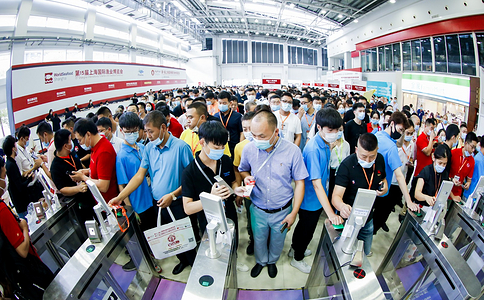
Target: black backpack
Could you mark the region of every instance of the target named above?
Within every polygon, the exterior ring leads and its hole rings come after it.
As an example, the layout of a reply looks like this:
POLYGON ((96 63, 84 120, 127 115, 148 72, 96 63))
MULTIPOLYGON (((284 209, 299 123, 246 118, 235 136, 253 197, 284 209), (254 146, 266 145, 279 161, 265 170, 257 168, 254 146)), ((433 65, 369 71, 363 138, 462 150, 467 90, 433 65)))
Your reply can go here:
POLYGON ((16 297, 16 298, 24 300, 42 300, 44 291, 52 281, 54 279, 54 275, 46 265, 37 257, 29 253, 26 258, 22 258, 11 244, 1 229, 0 232, 0 277, 5 278, 10 285, 10 289, 16 297))

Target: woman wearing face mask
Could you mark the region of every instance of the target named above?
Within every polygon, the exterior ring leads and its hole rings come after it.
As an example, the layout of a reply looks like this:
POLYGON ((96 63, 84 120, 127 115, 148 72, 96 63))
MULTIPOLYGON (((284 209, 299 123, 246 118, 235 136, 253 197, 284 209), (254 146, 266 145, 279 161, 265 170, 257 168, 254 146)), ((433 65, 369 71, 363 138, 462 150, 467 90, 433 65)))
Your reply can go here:
POLYGON ((371 113, 370 118, 371 118, 369 123, 367 125, 367 132, 375 134, 377 131, 381 131, 382 129, 379 124, 380 120, 380 115, 378 111, 376 110, 371 113))
POLYGON ((444 180, 449 180, 449 173, 445 170, 448 162, 447 152, 444 146, 440 144, 432 155, 433 164, 426 166, 416 177, 416 183, 413 185, 410 193, 414 201, 418 204, 427 206, 431 206, 435 203, 437 194, 441 184, 444 180))
POLYGON ((344 159, 350 155, 350 146, 348 142, 344 139, 343 130, 343 126, 341 126, 338 132, 337 139, 331 146, 330 170, 329 187, 328 195, 329 199, 331 199, 334 188, 336 174, 339 167, 341 163, 344 159))
POLYGON ((337 109, 340 114, 343 119, 344 117, 344 116, 346 109, 345 111, 345 106, 343 102, 340 102, 337 107, 339 108, 337 109))
MULTIPOLYGON (((438 143, 441 144, 445 142, 446 140, 446 134, 445 129, 440 129, 438 132, 437 136, 438 140, 438 143)), ((435 148, 437 146, 436 144, 435 148)))

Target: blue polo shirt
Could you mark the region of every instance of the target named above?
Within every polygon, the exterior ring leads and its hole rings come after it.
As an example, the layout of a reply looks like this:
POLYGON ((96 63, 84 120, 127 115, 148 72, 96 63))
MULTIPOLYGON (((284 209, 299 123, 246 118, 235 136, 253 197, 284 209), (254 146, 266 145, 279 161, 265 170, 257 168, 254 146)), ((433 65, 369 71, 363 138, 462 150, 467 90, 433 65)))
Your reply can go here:
MULTIPOLYGON (((139 169, 141 162, 145 146, 138 143, 139 151, 123 143, 120 150, 117 154, 116 159, 116 172, 118 184, 127 184, 132 179, 139 169)), ((131 204, 135 212, 141 213, 153 206, 153 198, 149 186, 145 177, 140 186, 134 191, 133 191, 129 197, 131 204)))
POLYGON ((331 152, 329 146, 326 144, 321 136, 318 133, 314 138, 310 139, 304 148, 303 153, 303 159, 308 171, 309 175, 305 180, 305 194, 301 205, 301 209, 311 211, 315 211, 322 208, 322 206, 316 194, 312 181, 316 179, 320 179, 323 187, 326 194, 328 194, 328 186, 330 170, 330 160, 331 152))
POLYGON ((141 167, 147 169, 150 175, 151 181, 151 188, 153 197, 156 201, 160 200, 163 196, 172 192, 179 188, 182 182, 182 172, 190 163, 193 159, 193 157, 190 146, 183 141, 175 137, 170 133, 168 140, 162 149, 151 142, 146 145, 141 164, 141 167))
MULTIPOLYGON (((375 134, 378 140, 378 152, 384 157, 385 165, 385 170, 387 182, 387 185, 390 186, 392 181, 393 176, 396 169, 401 167, 402 163, 399 156, 398 149, 396 145, 396 140, 390 137, 390 135, 386 131, 382 130, 375 134)), ((389 189, 385 195, 381 197, 388 195, 389 189)))

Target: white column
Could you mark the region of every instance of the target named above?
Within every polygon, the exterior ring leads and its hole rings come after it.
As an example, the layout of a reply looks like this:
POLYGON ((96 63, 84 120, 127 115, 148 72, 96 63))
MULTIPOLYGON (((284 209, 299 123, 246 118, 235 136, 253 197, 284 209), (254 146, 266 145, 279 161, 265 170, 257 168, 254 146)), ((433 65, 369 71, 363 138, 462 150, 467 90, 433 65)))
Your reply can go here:
MULTIPOLYGON (((28 27, 28 20, 31 12, 33 0, 27 0, 21 2, 18 10, 15 29, 14 30, 13 36, 26 36, 28 27)), ((25 42, 13 42, 11 50, 11 65, 22 64, 24 63, 25 47, 25 42)))
MULTIPOLYGON (((137 25, 132 23, 130 26, 129 31, 129 47, 135 47, 137 46, 136 42, 137 30, 137 25)), ((136 63, 136 51, 131 49, 130 51, 129 49, 130 61, 130 62, 135 63, 136 63)))

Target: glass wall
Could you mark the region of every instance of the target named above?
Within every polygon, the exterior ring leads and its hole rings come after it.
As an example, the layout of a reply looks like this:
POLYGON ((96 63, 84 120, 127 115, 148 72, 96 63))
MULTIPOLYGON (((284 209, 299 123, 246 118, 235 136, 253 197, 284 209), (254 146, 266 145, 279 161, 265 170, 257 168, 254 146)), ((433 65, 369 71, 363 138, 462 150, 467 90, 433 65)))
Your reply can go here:
MULTIPOLYGON (((322 70, 328 70, 328 53, 327 48, 323 48, 321 49, 322 55, 322 70)), ((316 59, 317 61, 317 58, 316 59)))
POLYGON ((262 42, 258 42, 252 41, 252 63, 283 63, 283 57, 282 53, 283 49, 283 45, 281 44, 270 43, 262 42))
POLYGON ((222 63, 226 64, 229 63, 248 63, 248 56, 247 41, 235 40, 222 40, 222 57, 223 55, 222 63))
POLYGON ((469 75, 476 76, 477 72, 475 46, 477 42, 478 54, 478 58, 481 65, 484 65, 484 33, 476 33, 476 41, 474 41, 474 35, 470 33, 465 34, 455 34, 416 39, 388 45, 383 45, 378 47, 360 51, 361 66, 364 72, 383 71, 400 71, 433 72, 437 72, 469 75))
POLYGON ((307 48, 292 46, 288 46, 288 63, 291 64, 317 65, 317 50, 311 49, 312 48, 307 48))

